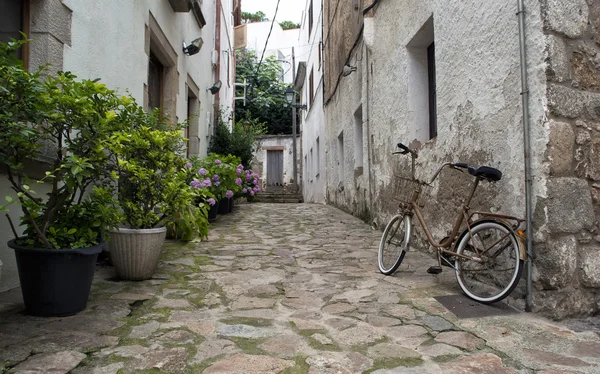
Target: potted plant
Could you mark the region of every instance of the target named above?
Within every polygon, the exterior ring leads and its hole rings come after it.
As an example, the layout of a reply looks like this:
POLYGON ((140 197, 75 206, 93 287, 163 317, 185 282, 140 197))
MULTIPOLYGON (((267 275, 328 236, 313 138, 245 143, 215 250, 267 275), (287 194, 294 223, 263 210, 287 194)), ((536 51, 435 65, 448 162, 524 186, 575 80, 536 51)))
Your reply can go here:
POLYGON ((161 115, 159 111, 146 112, 131 99, 126 108, 119 113, 117 122, 129 125, 128 129, 115 132, 104 144, 110 152, 118 179, 117 188, 117 198, 124 217, 122 225, 111 233, 110 252, 111 260, 120 278, 130 280, 142 280, 151 278, 157 266, 165 239, 167 230, 165 224, 175 216, 177 212, 182 212, 191 202, 191 195, 188 191, 185 179, 179 176, 179 171, 183 166, 184 161, 179 155, 183 146, 183 138, 179 126, 170 127, 168 120, 161 115))
POLYGON ((190 194, 192 203, 182 209, 183 210, 176 213, 168 223, 168 237, 184 241, 190 241, 197 237, 203 240, 208 237, 209 215, 210 204, 215 205, 215 201, 206 184, 205 177, 201 182, 198 178, 198 168, 194 166, 194 162, 198 165, 198 158, 195 157, 186 163, 179 173, 179 177, 185 179, 187 187, 185 192, 190 194))
MULTIPOLYGON (((17 49, 23 45, 24 41, 14 41, 7 44, 0 43, 0 159, 0 166, 4 172, 14 194, 5 198, 8 203, 19 203, 22 211, 20 222, 24 228, 22 236, 18 233, 15 223, 9 219, 15 238, 8 243, 15 253, 24 302, 28 313, 45 316, 61 316, 74 314, 84 309, 88 299, 97 256, 104 244, 103 240, 109 229, 119 222, 119 212, 114 208, 109 176, 106 168, 107 156, 102 147, 102 143, 114 129, 112 121, 113 114, 120 104, 119 98, 102 84, 90 80, 77 81, 75 75, 65 72, 41 82, 39 72, 30 73, 14 56, 17 49), (36 170, 42 164, 46 170, 37 177, 36 170), (45 190, 47 198, 36 194, 34 190, 45 190)), ((0 210, 8 210, 4 205, 0 210)))
POLYGON ((259 183, 260 176, 256 173, 251 170, 242 170, 242 179, 241 192, 242 196, 245 196, 248 202, 252 202, 256 196, 261 190, 259 183))

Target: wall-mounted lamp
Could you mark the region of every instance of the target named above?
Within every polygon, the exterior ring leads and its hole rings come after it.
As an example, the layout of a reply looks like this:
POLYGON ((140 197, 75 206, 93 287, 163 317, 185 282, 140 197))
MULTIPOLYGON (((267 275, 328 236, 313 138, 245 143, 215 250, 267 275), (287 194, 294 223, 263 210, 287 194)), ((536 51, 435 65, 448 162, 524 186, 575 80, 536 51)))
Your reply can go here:
POLYGON ((285 97, 286 101, 294 108, 307 110, 307 106, 304 104, 297 104, 293 101, 295 101, 295 93, 294 89, 290 86, 289 85, 285 92, 285 97))
POLYGON ((353 72, 357 70, 357 67, 353 66, 355 67, 348 65, 346 65, 343 67, 342 74, 344 77, 349 75, 353 72))
POLYGON ((222 82, 219 80, 215 82, 212 87, 208 88, 207 91, 210 91, 213 95, 217 93, 220 89, 222 85, 222 82))
POLYGON ((183 51, 186 55, 191 56, 197 54, 200 50, 203 44, 203 40, 201 37, 197 37, 199 38, 193 40, 190 45, 186 45, 185 41, 184 43, 183 41, 183 51))

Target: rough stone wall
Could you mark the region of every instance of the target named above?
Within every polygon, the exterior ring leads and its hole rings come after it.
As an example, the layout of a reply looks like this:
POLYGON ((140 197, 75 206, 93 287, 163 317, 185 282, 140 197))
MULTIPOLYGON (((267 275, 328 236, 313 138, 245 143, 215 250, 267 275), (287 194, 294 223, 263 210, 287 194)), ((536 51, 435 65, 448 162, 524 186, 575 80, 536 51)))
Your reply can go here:
MULTIPOLYGON (((410 158, 392 154, 398 140, 418 149, 417 177, 429 180, 441 163, 449 161, 496 167, 503 172, 503 180, 493 184, 483 182, 474 199, 472 207, 525 217, 523 137, 517 2, 491 2, 482 0, 448 1, 437 0, 421 1, 381 1, 364 21, 363 37, 348 60, 359 69, 341 80, 337 91, 326 105, 327 202, 382 227, 396 211, 394 175, 409 175, 410 158), (411 104, 412 82, 419 78, 411 72, 411 44, 418 33, 433 18, 436 63, 438 136, 432 140, 422 139, 411 104), (363 117, 363 140, 365 161, 361 176, 355 173, 353 115, 361 105, 363 117), (343 133, 344 159, 339 156, 339 135, 343 133)), ((590 186, 586 181, 557 180, 547 179, 551 169, 549 143, 564 147, 566 143, 549 135, 557 131, 553 122, 548 121, 548 106, 557 101, 577 112, 584 112, 581 102, 571 91, 552 97, 556 85, 548 82, 546 66, 550 64, 548 56, 556 46, 543 21, 543 3, 539 0, 525 0, 526 42, 529 79, 529 116, 531 125, 533 184, 533 205, 536 210, 535 242, 541 248, 534 280, 536 285, 534 300, 539 310, 557 317, 580 312, 590 313, 594 308, 582 309, 566 300, 551 296, 572 292, 574 275, 556 275, 557 262, 564 263, 564 268, 578 268, 584 259, 593 258, 589 249, 574 262, 561 256, 568 244, 579 239, 560 236, 561 242, 548 241, 550 229, 568 222, 572 230, 579 231, 592 224, 590 186), (570 190, 571 209, 565 209, 550 197, 570 190), (562 277, 551 292, 543 276, 562 277), (562 219, 545 222, 551 212, 562 219), (557 291, 559 287, 567 287, 564 293, 557 291), (551 262, 553 268, 543 267, 551 262), (561 308, 567 312, 556 313, 561 308)), ((472 176, 447 169, 429 191, 424 214, 435 237, 441 239, 449 232, 458 208, 468 192, 472 176)), ((575 176, 575 150, 577 134, 573 121, 572 160, 561 166, 575 176)), ((525 276, 514 294, 515 298, 524 297, 525 276)), ((591 131, 587 156, 600 149, 591 147, 593 135, 591 131)), ((590 92, 580 92, 581 97, 597 100, 590 92)), ((559 18, 571 14, 570 10, 559 14, 559 18)), ((564 93, 564 82, 558 88, 564 93)))
POLYGON ((600 186, 600 3, 590 0, 576 0, 562 1, 546 0, 542 3, 543 28, 548 37, 548 56, 546 73, 548 81, 547 97, 548 101, 549 139, 546 158, 549 168, 546 198, 540 201, 536 207, 535 223, 537 231, 536 242, 536 301, 540 309, 558 318, 576 313, 590 314, 598 311, 600 302, 600 235, 598 223, 600 216, 599 192, 600 186))

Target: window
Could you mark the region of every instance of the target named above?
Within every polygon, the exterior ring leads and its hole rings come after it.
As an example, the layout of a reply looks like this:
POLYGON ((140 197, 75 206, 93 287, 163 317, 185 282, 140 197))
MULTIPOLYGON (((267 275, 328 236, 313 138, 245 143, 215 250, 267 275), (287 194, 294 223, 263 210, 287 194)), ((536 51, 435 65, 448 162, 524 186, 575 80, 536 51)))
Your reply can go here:
POLYGON ((310 3, 308 11, 308 18, 309 36, 309 40, 312 31, 313 21, 313 0, 310 0, 310 3))
POLYGON ((164 76, 164 67, 152 52, 149 59, 148 78, 148 105, 149 109, 156 109, 162 107, 162 96, 164 76))
POLYGON ((433 16, 428 21, 422 26, 407 45, 408 89, 408 129, 407 138, 414 138, 420 141, 426 141, 437 137, 437 125, 435 63, 434 30, 433 16))
POLYGON ((187 121, 186 132, 187 144, 186 155, 188 158, 192 156, 198 156, 200 153, 201 140, 199 135, 200 131, 200 120, 199 116, 200 110, 200 103, 198 96, 199 91, 197 85, 196 86, 188 75, 187 116, 187 121))
POLYGON ((316 140, 316 150, 315 169, 315 177, 319 177, 320 173, 320 148, 319 137, 317 137, 316 140))
POLYGON ((311 148, 309 154, 310 155, 309 160, 309 166, 308 164, 309 170, 309 181, 311 182, 313 181, 312 174, 312 167, 314 162, 313 153, 313 148, 311 148))
POLYGON ((312 108, 314 97, 314 76, 312 68, 309 77, 309 108, 312 108))
POLYGON ((432 42, 427 48, 428 83, 429 109, 429 138, 431 139, 437 137, 437 119, 436 96, 436 80, 435 57, 435 44, 432 42))
POLYGON ((343 131, 338 137, 338 173, 339 181, 343 186, 344 176, 344 142, 343 131))
MULTIPOLYGON (((29 36, 30 32, 29 21, 29 0, 3 0, 1 5, 2 9, 0 13, 0 41, 5 42, 9 42, 11 38, 17 39, 21 39, 20 30, 29 36)), ((18 52, 17 58, 18 57, 23 60, 26 68, 28 64, 28 44, 25 44, 18 52)))
POLYGON ((323 49, 322 41, 320 41, 318 47, 318 66, 318 70, 320 71, 322 63, 322 47, 323 49))
POLYGON ((354 125, 355 143, 355 176, 362 175, 363 163, 363 132, 362 109, 362 104, 354 114, 354 125))

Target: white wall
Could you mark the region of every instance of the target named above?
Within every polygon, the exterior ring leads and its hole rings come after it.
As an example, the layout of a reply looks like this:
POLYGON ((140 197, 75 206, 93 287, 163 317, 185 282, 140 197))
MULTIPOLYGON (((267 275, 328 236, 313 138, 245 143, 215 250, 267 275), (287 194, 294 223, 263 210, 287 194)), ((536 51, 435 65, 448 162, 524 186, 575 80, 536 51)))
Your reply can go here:
MULTIPOLYGON (((309 164, 303 164, 303 193, 305 202, 320 203, 325 203, 326 197, 327 166, 326 159, 327 154, 326 147, 326 130, 325 117, 323 109, 323 67, 319 57, 319 49, 322 38, 322 21, 321 2, 313 0, 313 25, 310 35, 308 28, 308 18, 304 17, 300 30, 300 35, 297 62, 303 61, 307 63, 306 77, 303 83, 303 95, 302 102, 309 106, 307 111, 301 111, 302 119, 302 153, 301 158, 304 163, 305 157, 309 164), (313 72, 313 93, 311 93, 309 80, 311 71, 313 72), (313 106, 308 105, 310 102, 309 95, 313 94, 313 106), (317 138, 319 142, 319 151, 317 156, 317 138), (310 150, 313 150, 311 162, 310 150)), ((305 15, 308 10, 310 0, 306 2, 305 15)))
MULTIPOLYGON (((253 170, 260 174, 261 180, 265 189, 268 190, 268 186, 266 186, 268 172, 267 169, 267 153, 269 149, 278 148, 283 148, 283 179, 284 185, 289 185, 293 177, 293 135, 268 135, 266 136, 262 136, 257 139, 257 146, 252 163, 253 170)), ((297 142, 298 162, 300 162, 300 154, 301 150, 300 137, 297 136, 297 142)), ((298 165, 298 173, 300 174, 301 170, 298 165)))
MULTIPOLYGON (((428 179, 442 162, 450 161, 489 165, 500 169, 504 174, 503 179, 495 184, 483 183, 477 194, 475 205, 524 217, 523 144, 519 65, 519 45, 516 3, 471 0, 459 2, 402 0, 380 2, 373 18, 365 18, 364 38, 349 61, 359 70, 342 79, 336 93, 326 107, 327 135, 327 198, 329 202, 362 218, 383 225, 394 211, 392 175, 410 173, 409 158, 391 154, 399 141, 419 149, 417 168, 419 177, 428 179), (424 142, 419 122, 412 118, 410 61, 408 47, 411 40, 433 15, 436 52, 437 108, 438 137, 424 142), (353 174, 354 156, 353 113, 362 105, 363 111, 363 151, 367 156, 362 176, 353 174), (343 131, 345 144, 344 189, 339 188, 336 151, 338 135, 343 131)), ((544 122, 545 94, 544 56, 545 40, 542 30, 539 1, 527 0, 527 32, 531 106, 530 112, 534 144, 546 144, 547 132, 544 122)), ((433 224, 434 234, 443 236, 448 228, 448 222, 456 211, 442 205, 450 199, 463 197, 471 177, 447 170, 431 192, 433 200, 441 203, 430 205, 426 213, 433 224)), ((533 149, 533 169, 542 176, 543 147, 533 149)), ((544 184, 537 178, 533 188, 543 196, 544 184)))
MULTIPOLYGON (((65 0, 64 3, 73 10, 72 21, 72 46, 65 46, 64 57, 64 69, 73 72, 81 78, 100 78, 108 87, 131 93, 139 103, 143 103, 144 85, 147 81, 148 67, 148 57, 145 51, 146 29, 151 12, 178 56, 177 67, 179 78, 176 116, 179 121, 187 119, 187 75, 199 87, 200 111, 199 120, 200 156, 205 155, 209 139, 206 134, 211 131, 214 97, 206 90, 214 84, 216 75, 212 65, 212 59, 215 43, 216 4, 212 1, 203 2, 202 9, 207 23, 201 30, 192 13, 174 13, 168 1, 154 1, 150 0, 128 1, 107 0, 100 2, 84 2, 72 0, 65 0), (192 56, 186 56, 182 50, 182 42, 189 43, 198 37, 202 37, 204 43, 199 53, 192 56)), ((232 53, 228 43, 233 37, 233 29, 231 15, 232 6, 231 1, 223 0, 224 12, 218 11, 221 18, 221 48, 232 53)), ((220 91, 221 103, 226 107, 231 107, 233 95, 233 87, 227 83, 227 55, 221 51, 221 78, 223 85, 220 91)))

